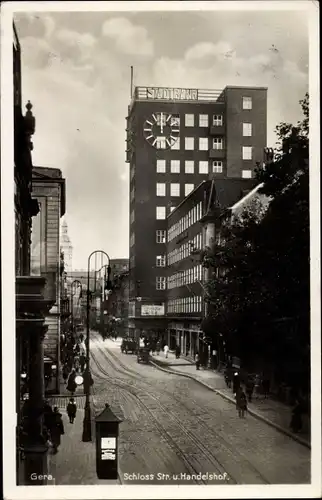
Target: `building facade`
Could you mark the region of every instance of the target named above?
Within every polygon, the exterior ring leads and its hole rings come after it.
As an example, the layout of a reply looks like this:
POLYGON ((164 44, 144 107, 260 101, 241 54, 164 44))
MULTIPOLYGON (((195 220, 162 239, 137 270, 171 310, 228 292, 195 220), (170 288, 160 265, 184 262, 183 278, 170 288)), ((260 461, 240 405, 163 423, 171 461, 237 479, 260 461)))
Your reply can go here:
POLYGON ((226 87, 223 91, 207 90, 136 87, 128 110, 127 125, 127 159, 130 169, 130 285, 129 324, 130 332, 137 335, 150 332, 163 336, 168 324, 165 309, 167 280, 166 259, 167 231, 167 217, 201 182, 208 179, 210 174, 217 179, 253 179, 255 164, 263 160, 263 149, 266 143, 267 88, 254 88, 226 87))
POLYGON ((219 223, 221 214, 225 212, 239 200, 243 199, 254 186, 254 179, 214 179, 204 181, 173 210, 167 217, 167 229, 168 233, 167 250, 167 287, 166 314, 168 321, 168 341, 170 349, 174 349, 176 345, 180 346, 183 355, 193 358, 197 351, 209 359, 209 347, 204 338, 202 323, 207 314, 207 305, 205 301, 205 287, 208 277, 208 271, 202 266, 201 259, 202 252, 213 244, 218 236, 220 228, 219 223))
POLYGON ((43 340, 46 333, 45 316, 53 304, 46 296, 46 280, 42 275, 30 276, 30 248, 32 221, 39 211, 38 201, 32 197, 32 175, 33 169, 31 153, 33 149, 33 144, 31 139, 35 132, 35 119, 32 112, 32 106, 29 100, 26 106, 27 110, 25 117, 22 112, 21 85, 21 48, 15 27, 13 24, 13 78, 14 100, 14 178, 15 246, 16 302, 16 335, 15 339, 16 375, 16 472, 18 485, 40 485, 46 483, 44 476, 47 472, 47 451, 46 440, 43 431, 44 368, 43 340), (36 474, 38 479, 34 481, 30 478, 32 473, 36 474))
POLYGON ((47 332, 44 339, 45 370, 46 380, 46 391, 59 393, 60 383, 59 377, 60 355, 61 303, 61 284, 63 271, 61 258, 60 241, 60 219, 65 213, 65 180, 62 176, 61 170, 53 168, 33 167, 33 197, 38 200, 40 210, 33 222, 31 246, 31 275, 40 275, 46 277, 48 298, 53 302, 53 306, 46 317, 47 332))
POLYGON ((63 252, 64 256, 64 263, 65 271, 67 274, 72 271, 72 260, 73 248, 68 232, 68 227, 67 223, 64 219, 61 224, 60 241, 61 251, 63 252))

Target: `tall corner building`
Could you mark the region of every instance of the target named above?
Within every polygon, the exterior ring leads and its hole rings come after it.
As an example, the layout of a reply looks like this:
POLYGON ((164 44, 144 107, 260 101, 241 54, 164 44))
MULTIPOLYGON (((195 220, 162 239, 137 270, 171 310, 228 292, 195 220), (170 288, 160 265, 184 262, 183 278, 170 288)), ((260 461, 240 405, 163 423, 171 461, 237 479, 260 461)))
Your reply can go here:
POLYGON ((167 216, 195 188, 203 181, 210 178, 227 179, 245 179, 247 184, 254 175, 256 164, 263 161, 263 150, 266 146, 267 134, 267 88, 227 86, 224 90, 136 87, 128 111, 127 122, 126 159, 130 167, 130 263, 129 334, 156 334, 166 339, 167 322, 165 313, 166 291, 166 266, 167 216))

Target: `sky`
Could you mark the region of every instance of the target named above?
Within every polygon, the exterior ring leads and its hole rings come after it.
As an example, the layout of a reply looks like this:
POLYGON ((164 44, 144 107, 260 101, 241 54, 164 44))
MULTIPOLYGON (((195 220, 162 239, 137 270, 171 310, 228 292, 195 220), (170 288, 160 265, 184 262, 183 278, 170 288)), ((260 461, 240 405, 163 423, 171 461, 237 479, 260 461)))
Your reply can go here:
POLYGON ((198 11, 174 12, 52 12, 16 13, 14 17, 22 51, 22 93, 24 102, 31 101, 36 119, 33 158, 34 165, 61 169, 66 181, 66 220, 73 247, 73 269, 86 269, 88 255, 95 249, 105 250, 111 258, 129 257, 129 167, 125 160, 125 119, 130 98, 130 66, 134 65, 134 85, 222 89, 227 85, 268 86, 268 146, 274 146, 276 138, 274 131, 276 124, 282 121, 295 122, 301 118, 300 100, 308 89, 308 34, 307 17, 304 12, 281 11, 198 11))

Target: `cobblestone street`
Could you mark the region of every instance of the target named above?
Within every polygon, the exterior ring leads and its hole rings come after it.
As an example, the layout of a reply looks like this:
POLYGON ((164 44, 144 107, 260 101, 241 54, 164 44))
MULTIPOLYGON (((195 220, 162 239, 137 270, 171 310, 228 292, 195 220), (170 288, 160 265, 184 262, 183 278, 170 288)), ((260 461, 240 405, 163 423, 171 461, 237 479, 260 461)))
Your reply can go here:
MULTIPOLYGON (((125 484, 161 484, 287 484, 308 483, 310 479, 310 450, 282 433, 250 415, 243 419, 239 419, 234 405, 229 401, 203 387, 193 380, 164 372, 150 365, 137 364, 135 355, 121 354, 119 343, 108 340, 104 342, 93 332, 91 345, 92 359, 92 372, 94 377, 93 404, 94 412, 99 413, 107 402, 121 419, 119 445, 119 470, 121 482, 125 484)), ((78 409, 76 422, 73 426, 66 421, 64 397, 55 401, 61 408, 64 415, 65 431, 59 453, 49 458, 56 484, 98 484, 105 483, 96 479, 94 443, 81 443, 83 411, 78 409)), ((79 397, 79 409, 84 404, 79 397)))

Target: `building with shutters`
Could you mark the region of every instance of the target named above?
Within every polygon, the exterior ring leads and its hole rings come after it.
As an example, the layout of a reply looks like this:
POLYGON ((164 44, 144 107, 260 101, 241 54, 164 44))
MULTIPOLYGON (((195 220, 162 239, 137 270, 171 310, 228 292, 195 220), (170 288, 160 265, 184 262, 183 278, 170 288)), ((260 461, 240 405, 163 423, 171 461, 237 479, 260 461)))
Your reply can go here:
POLYGON ((220 90, 186 89, 135 87, 129 107, 127 119, 126 157, 130 170, 130 250, 129 280, 130 284, 129 313, 129 333, 138 335, 151 332, 164 338, 167 327, 167 316, 165 308, 167 285, 167 235, 168 216, 199 185, 210 178, 218 180, 232 179, 246 185, 253 179, 256 163, 263 161, 263 150, 266 145, 267 113, 267 88, 230 87, 220 90))

